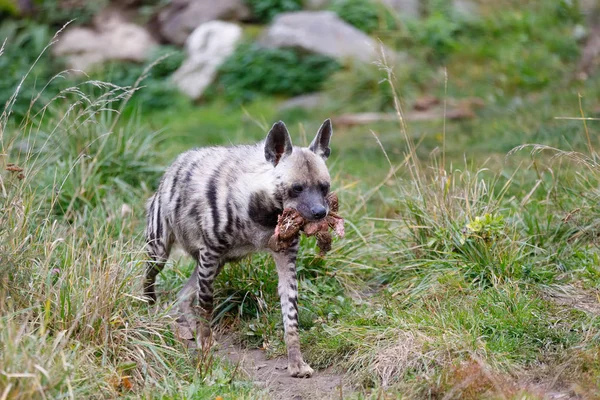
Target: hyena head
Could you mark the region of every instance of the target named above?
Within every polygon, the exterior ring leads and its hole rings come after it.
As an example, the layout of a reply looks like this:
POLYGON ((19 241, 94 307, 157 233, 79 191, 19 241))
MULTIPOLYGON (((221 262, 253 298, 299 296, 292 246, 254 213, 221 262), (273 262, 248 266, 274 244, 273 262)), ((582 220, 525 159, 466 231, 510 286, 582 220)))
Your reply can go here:
POLYGON ((280 121, 274 124, 267 136, 265 143, 265 157, 275 168, 276 189, 275 196, 282 202, 283 208, 295 208, 306 220, 318 220, 323 218, 328 214, 329 210, 326 198, 330 188, 330 176, 325 161, 330 154, 329 144, 332 132, 331 122, 328 118, 321 126, 316 136, 308 148, 298 147, 293 147, 289 133, 284 123, 280 121))

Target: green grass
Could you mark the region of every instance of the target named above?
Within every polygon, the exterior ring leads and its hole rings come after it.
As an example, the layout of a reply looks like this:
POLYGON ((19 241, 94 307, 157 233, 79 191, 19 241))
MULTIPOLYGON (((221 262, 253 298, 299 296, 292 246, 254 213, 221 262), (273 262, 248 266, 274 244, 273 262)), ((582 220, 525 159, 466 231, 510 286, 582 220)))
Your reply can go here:
MULTIPOLYGON (((195 105, 177 96, 169 108, 147 111, 142 101, 130 107, 114 100, 129 98, 127 89, 93 82, 99 89, 65 91, 41 113, 10 115, 10 103, 0 122, 0 392, 8 398, 50 397, 265 398, 265 394, 219 357, 203 364, 174 339, 169 312, 177 292, 194 266, 189 259, 174 260, 159 277, 160 307, 151 310, 142 299, 144 202, 156 186, 162 169, 180 152, 195 146, 261 141, 272 122, 284 118, 296 144, 307 144, 324 118, 348 111, 394 111, 394 96, 398 96, 405 112, 421 94, 433 94, 449 100, 480 96, 486 105, 470 121, 389 122, 349 128, 334 125, 330 170, 346 224, 347 237, 334 242, 332 253, 320 259, 314 241, 303 238, 298 264, 301 341, 307 361, 317 369, 333 367, 357 384, 356 398, 542 398, 551 391, 591 397, 600 395, 600 301, 600 255, 598 249, 598 122, 556 119, 562 117, 596 116, 600 77, 581 82, 568 80, 578 51, 566 33, 579 21, 564 5, 530 2, 520 10, 510 8, 480 22, 456 21, 441 43, 432 35, 445 20, 433 14, 421 36, 412 34, 408 25, 386 39, 414 48, 414 62, 396 68, 391 87, 385 68, 348 66, 327 83, 328 105, 311 113, 277 110, 281 100, 267 96, 239 107, 218 99, 195 105), (518 57, 532 40, 540 45, 527 57, 518 57), (556 53, 532 78, 531 66, 556 53), (10 162, 23 169, 23 177, 6 169, 10 162), (530 146, 510 151, 529 142, 553 147, 530 146), (447 66, 448 85, 440 65, 447 66)), ((271 356, 285 355, 274 265, 268 256, 258 255, 226 267, 216 282, 216 322, 248 347, 265 347, 271 356)))

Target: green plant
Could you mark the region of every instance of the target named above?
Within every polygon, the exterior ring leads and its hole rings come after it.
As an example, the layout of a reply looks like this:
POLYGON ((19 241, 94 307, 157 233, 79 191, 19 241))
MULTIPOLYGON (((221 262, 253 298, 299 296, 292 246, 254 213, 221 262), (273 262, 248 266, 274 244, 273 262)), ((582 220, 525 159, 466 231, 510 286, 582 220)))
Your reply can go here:
POLYGON ((331 4, 330 9, 340 16, 340 18, 359 29, 365 32, 370 33, 376 30, 379 24, 378 17, 378 13, 374 2, 367 0, 336 0, 331 4))
POLYGON ((132 95, 130 101, 132 107, 140 107, 143 112, 169 108, 177 104, 177 99, 182 97, 169 79, 173 72, 180 67, 185 57, 184 51, 170 46, 161 46, 150 55, 147 62, 142 64, 120 61, 113 61, 102 66, 92 73, 92 78, 112 83, 120 87, 138 87, 132 95))
POLYGON ((460 23, 444 14, 439 12, 435 12, 423 20, 411 21, 407 22, 407 28, 411 36, 422 46, 428 49, 431 58, 435 61, 443 61, 451 54, 460 49, 460 42, 457 38, 461 31, 462 27, 460 23))
POLYGON ((370 0, 334 0, 329 7, 330 10, 335 12, 340 18, 364 32, 371 33, 381 28, 389 30, 397 29, 397 24, 394 15, 384 6, 380 3, 370 0))
POLYGON ((260 95, 286 95, 291 96, 319 90, 326 79, 339 68, 339 64, 329 57, 318 55, 303 54, 291 49, 267 49, 254 44, 243 44, 220 66, 217 86, 217 90, 222 91, 226 98, 235 103, 241 103, 249 101, 260 95))
POLYGON ((101 10, 108 4, 107 0, 90 1, 54 0, 34 0, 34 18, 41 23, 47 24, 59 28, 64 24, 72 20, 77 25, 87 23, 101 10))
MULTIPOLYGON (((69 96, 73 102, 68 116, 63 116, 58 120, 47 118, 48 133, 41 133, 35 142, 31 143, 33 154, 47 165, 52 165, 54 168, 46 168, 39 174, 55 195, 51 200, 52 207, 57 215, 64 215, 70 219, 79 214, 89 212, 94 208, 100 206, 106 197, 117 194, 127 201, 131 201, 130 197, 140 196, 139 186, 156 183, 161 169, 157 162, 160 158, 156 150, 158 134, 136 125, 134 117, 126 124, 119 123, 117 110, 113 109, 112 100, 125 99, 132 92, 110 85, 100 85, 108 92, 93 101, 87 94, 78 104, 76 96, 69 96)), ((62 92, 61 96, 68 96, 68 92, 62 92)))
POLYGON ((245 0, 257 20, 261 22, 268 22, 275 16, 280 13, 285 12, 297 11, 302 9, 302 0, 245 0))
POLYGON ((504 233, 505 223, 504 219, 502 215, 495 215, 488 213, 482 216, 476 216, 474 220, 466 224, 466 237, 473 236, 487 242, 492 241, 500 236, 504 233))
POLYGON ((375 66, 371 65, 366 65, 362 64, 353 64, 350 68, 340 70, 333 74, 330 79, 324 83, 324 90, 331 102, 329 105, 333 110, 340 111, 383 111, 390 110, 393 105, 393 96, 388 86, 381 79, 381 74, 375 66))
POLYGON ((60 85, 53 77, 55 70, 49 55, 45 50, 52 37, 48 26, 26 21, 4 20, 0 26, 0 37, 6 38, 5 47, 0 54, 0 68, 3 72, 0 78, 0 98, 4 102, 11 101, 10 111, 19 121, 29 112, 34 113, 41 109, 45 103, 49 101, 60 85))

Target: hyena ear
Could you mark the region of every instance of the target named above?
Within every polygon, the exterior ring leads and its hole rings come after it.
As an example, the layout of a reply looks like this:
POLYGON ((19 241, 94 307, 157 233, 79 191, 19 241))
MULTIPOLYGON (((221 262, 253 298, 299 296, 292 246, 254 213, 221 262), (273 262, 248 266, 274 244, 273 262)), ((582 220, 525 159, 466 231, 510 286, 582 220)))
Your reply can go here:
POLYGON ((326 119, 321 126, 316 136, 310 145, 309 149, 326 160, 329 156, 331 151, 329 147, 330 140, 332 133, 332 127, 330 119, 326 119))
POLYGON ((293 149, 290 135, 285 125, 281 120, 273 125, 267 136, 265 144, 265 158, 275 166, 277 165, 283 156, 287 156, 291 154, 293 149))

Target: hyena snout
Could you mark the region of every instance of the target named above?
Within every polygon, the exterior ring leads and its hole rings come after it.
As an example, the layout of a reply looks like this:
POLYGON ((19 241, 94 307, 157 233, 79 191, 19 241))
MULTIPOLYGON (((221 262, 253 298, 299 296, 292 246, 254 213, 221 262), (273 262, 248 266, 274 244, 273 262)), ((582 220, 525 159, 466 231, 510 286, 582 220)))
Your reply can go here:
POLYGON ((327 210, 324 206, 319 204, 320 205, 313 205, 311 208, 312 217, 317 220, 324 218, 327 214, 327 210))
POLYGON ((328 205, 323 201, 320 200, 316 201, 310 201, 300 202, 290 206, 291 208, 295 208, 305 219, 311 221, 315 221, 320 220, 326 217, 328 213, 328 205))

